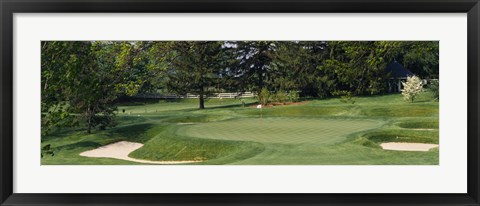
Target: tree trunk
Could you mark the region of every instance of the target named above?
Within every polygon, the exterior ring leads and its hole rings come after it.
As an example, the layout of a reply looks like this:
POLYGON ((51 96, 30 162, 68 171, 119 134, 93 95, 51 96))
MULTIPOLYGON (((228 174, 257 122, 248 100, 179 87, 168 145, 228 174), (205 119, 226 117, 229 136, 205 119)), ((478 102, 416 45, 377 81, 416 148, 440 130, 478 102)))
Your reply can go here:
POLYGON ((87 117, 88 121, 87 119, 88 123, 87 132, 89 134, 91 134, 92 122, 91 123, 92 117, 92 112, 90 108, 88 108, 87 111, 87 117))
POLYGON ((258 79, 258 83, 259 93, 263 87, 264 82, 263 81, 263 72, 261 68, 257 68, 256 73, 257 71, 258 79))
POLYGON ((200 109, 204 109, 204 95, 203 86, 200 91, 199 98, 199 107, 200 109))

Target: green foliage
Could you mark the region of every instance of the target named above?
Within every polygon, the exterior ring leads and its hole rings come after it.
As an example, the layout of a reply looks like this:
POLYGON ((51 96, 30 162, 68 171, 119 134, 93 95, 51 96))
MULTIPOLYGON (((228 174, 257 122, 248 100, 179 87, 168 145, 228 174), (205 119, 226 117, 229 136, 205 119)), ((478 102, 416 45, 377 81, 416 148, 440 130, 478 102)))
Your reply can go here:
MULTIPOLYGON (((136 67, 134 61, 136 55, 134 43, 128 42, 106 42, 99 41, 95 42, 81 41, 44 41, 42 45, 42 133, 46 133, 54 127, 65 125, 73 118, 87 122, 87 130, 88 134, 96 125, 103 129, 114 125, 114 119, 116 108, 114 104, 118 96, 122 94, 132 95, 137 93, 144 81, 142 76, 138 73, 134 74, 136 67), (81 115, 68 115, 75 112, 81 115)), ((70 125, 81 125, 76 123, 70 125)))
POLYGON ((280 103, 285 103, 287 100, 288 99, 287 94, 284 90, 280 90, 276 92, 274 96, 275 98, 275 100, 273 101, 280 103))
MULTIPOLYGON (((252 91, 259 94, 259 101, 266 105, 272 97, 277 102, 298 101, 298 91, 304 96, 325 98, 338 95, 344 102, 355 103, 355 96, 380 94, 385 92, 387 76, 384 71, 387 64, 395 58, 420 77, 438 78, 438 41, 423 42, 405 41, 42 41, 42 70, 42 132, 46 134, 55 128, 70 125, 82 125, 78 121, 87 122, 87 131, 96 127, 107 128, 115 125, 115 104, 119 97, 130 96, 147 92, 157 91, 172 92, 183 95, 187 93, 199 95, 199 108, 204 108, 207 96, 213 92, 239 92, 252 91), (275 94, 261 95, 263 88, 279 91, 275 94), (335 91, 351 91, 339 96, 335 91), (64 103, 69 106, 58 109, 64 103)), ((438 98, 438 87, 431 85, 434 98, 438 98)))
POLYGON ((353 92, 341 90, 340 91, 336 91, 332 93, 335 96, 340 96, 340 101, 344 103, 349 103, 353 104, 355 103, 355 99, 352 93, 353 92))
POLYGON ((404 66, 410 70, 415 74, 423 78, 439 78, 439 41, 412 41, 410 42, 402 42, 402 43, 397 56, 396 59, 403 63, 404 66))
POLYGON ((271 85, 271 80, 277 77, 275 74, 275 68, 273 64, 275 51, 280 43, 281 42, 267 41, 228 41, 224 47, 228 47, 228 55, 232 61, 227 61, 229 69, 223 73, 223 76, 232 78, 236 80, 232 87, 237 90, 244 91, 244 90, 253 91, 260 93, 260 90, 271 85))
POLYGON ((299 101, 300 95, 299 97, 299 92, 295 90, 290 90, 288 93, 288 100, 291 102, 295 102, 299 101))
MULTIPOLYGON (((65 127, 78 125, 78 118, 72 115, 68 112, 68 104, 65 102, 59 102, 55 104, 51 102, 52 107, 41 114, 41 122, 42 130, 41 132, 42 136, 48 135, 50 132, 54 131, 58 128, 61 127, 65 127)), ((47 103, 42 102, 42 103, 42 108, 47 107, 43 105, 47 103)))
POLYGON ((362 41, 354 42, 338 41, 328 42, 327 49, 328 53, 326 59, 319 65, 318 70, 322 71, 328 77, 323 80, 332 79, 331 83, 327 85, 325 93, 332 92, 336 90, 345 90, 352 91, 353 95, 366 94, 378 94, 385 90, 386 75, 384 71, 386 66, 397 54, 402 42, 372 41, 362 41))
POLYGON ((263 105, 267 105, 270 101, 271 94, 270 93, 268 90, 269 89, 263 88, 258 95, 259 102, 263 105))
POLYGON ((46 155, 54 156, 55 154, 52 150, 51 148, 51 144, 46 144, 46 145, 41 147, 41 158, 45 157, 43 156, 46 155))
POLYGON ((212 87, 217 86, 215 84, 220 77, 219 75, 222 69, 223 69, 227 66, 223 60, 225 59, 225 54, 222 47, 222 42, 208 41, 176 41, 174 42, 169 42, 168 49, 164 55, 167 55, 166 62, 170 64, 169 72, 167 72, 168 80, 166 85, 167 89, 181 95, 188 93, 199 95, 199 108, 204 109, 204 96, 205 96, 213 92, 212 87))
POLYGON ((428 87, 432 93, 432 95, 435 101, 439 101, 439 80, 430 80, 430 85, 429 83, 428 87))

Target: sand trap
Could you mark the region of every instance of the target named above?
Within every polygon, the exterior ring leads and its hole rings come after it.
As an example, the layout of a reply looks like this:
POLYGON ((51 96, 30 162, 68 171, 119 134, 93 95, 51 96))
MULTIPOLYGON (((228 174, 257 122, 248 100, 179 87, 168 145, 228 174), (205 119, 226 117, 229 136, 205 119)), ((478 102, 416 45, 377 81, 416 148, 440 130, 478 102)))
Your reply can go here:
POLYGON ((415 143, 407 143, 393 142, 389 142, 387 143, 383 143, 379 145, 385 150, 407 151, 429 151, 430 149, 438 147, 438 145, 437 144, 433 144, 415 143))
POLYGON ((154 161, 138 159, 128 157, 128 154, 138 149, 144 145, 140 143, 124 141, 118 142, 103 146, 96 149, 91 150, 80 153, 80 156, 91 157, 96 157, 111 158, 124 160, 142 163, 153 164, 180 164, 200 162, 202 161, 154 161))

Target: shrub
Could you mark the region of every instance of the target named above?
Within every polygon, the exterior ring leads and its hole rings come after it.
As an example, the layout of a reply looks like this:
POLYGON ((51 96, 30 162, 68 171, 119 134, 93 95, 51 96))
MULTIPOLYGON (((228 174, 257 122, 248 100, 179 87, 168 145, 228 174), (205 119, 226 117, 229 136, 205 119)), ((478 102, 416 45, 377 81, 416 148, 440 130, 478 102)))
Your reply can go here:
POLYGON ((287 100, 287 95, 285 91, 281 90, 279 90, 275 95, 275 101, 281 103, 285 103, 287 100))
POLYGON ((259 98, 259 102, 263 105, 264 105, 268 104, 270 96, 271 96, 270 92, 265 88, 263 88, 260 92, 258 98, 259 98))
POLYGON ((404 98, 404 100, 412 102, 414 101, 415 97, 423 91, 423 85, 422 81, 419 77, 415 76, 410 76, 412 77, 407 77, 407 82, 403 83, 402 81, 404 88, 402 91, 402 94, 404 98))
POLYGON ((355 103, 355 99, 353 93, 349 91, 341 90, 340 91, 336 91, 332 93, 335 96, 340 96, 340 101, 344 103, 349 103, 353 104, 355 103))
POLYGON ((48 155, 53 156, 55 155, 52 149, 50 144, 48 144, 44 146, 41 149, 41 157, 42 159, 44 155, 48 155))
POLYGON ((439 99, 439 80, 431 80, 431 82, 429 86, 430 89, 432 93, 434 100, 438 101, 439 99))
POLYGON ((297 102, 299 99, 299 92, 295 90, 290 90, 292 91, 289 91, 287 96, 288 96, 289 101, 293 102, 297 102))

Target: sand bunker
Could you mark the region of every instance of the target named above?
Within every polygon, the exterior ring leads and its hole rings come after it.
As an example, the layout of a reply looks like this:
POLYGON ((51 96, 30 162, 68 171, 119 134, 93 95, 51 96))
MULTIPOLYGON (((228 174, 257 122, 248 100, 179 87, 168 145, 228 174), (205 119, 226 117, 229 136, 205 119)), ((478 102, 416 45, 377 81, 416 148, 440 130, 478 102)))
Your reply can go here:
POLYGON ((387 143, 383 143, 379 145, 385 150, 407 151, 429 151, 430 149, 438 147, 438 145, 436 144, 415 143, 407 143, 393 142, 389 142, 387 143))
POLYGON ((96 157, 111 158, 125 160, 135 162, 150 164, 182 164, 200 162, 202 161, 154 161, 137 159, 129 157, 128 158, 128 154, 138 149, 144 145, 139 143, 123 141, 118 142, 103 146, 96 149, 91 150, 80 153, 80 156, 91 157, 96 157))

